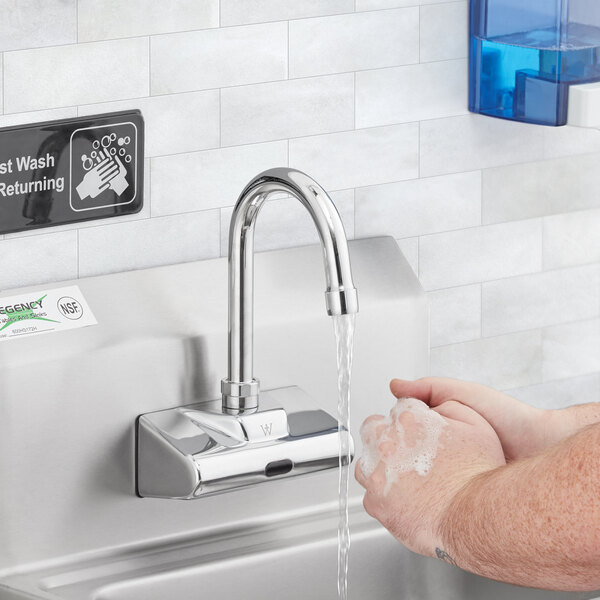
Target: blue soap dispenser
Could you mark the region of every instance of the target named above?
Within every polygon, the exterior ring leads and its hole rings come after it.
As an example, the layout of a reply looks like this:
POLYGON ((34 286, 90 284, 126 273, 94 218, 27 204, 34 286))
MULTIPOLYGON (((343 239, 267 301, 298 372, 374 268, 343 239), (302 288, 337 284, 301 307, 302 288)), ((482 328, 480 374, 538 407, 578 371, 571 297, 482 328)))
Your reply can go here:
POLYGON ((600 0, 471 0, 470 19, 470 88, 469 107, 471 111, 485 115, 541 125, 560 126, 569 123, 586 126, 600 126, 587 120, 600 118, 600 85, 588 85, 600 81, 600 0))

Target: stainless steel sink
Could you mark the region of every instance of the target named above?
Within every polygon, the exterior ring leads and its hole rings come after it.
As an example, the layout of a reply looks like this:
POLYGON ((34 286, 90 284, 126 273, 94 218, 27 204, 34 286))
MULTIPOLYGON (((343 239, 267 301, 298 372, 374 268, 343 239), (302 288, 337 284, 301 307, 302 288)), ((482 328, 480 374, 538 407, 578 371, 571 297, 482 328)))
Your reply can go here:
MULTIPOLYGON (((14 591, 0 590, 0 599, 34 598, 71 600, 197 600, 207 598, 223 600, 264 600, 268 598, 335 600, 337 596, 336 584, 337 556, 336 517, 334 509, 323 514, 300 516, 284 523, 268 523, 244 530, 222 531, 210 537, 191 538, 120 555, 115 555, 13 577, 7 583, 14 591)), ((352 540, 349 581, 349 597, 354 600, 577 600, 593 598, 599 594, 554 593, 509 586, 477 577, 435 560, 420 557, 409 552, 366 515, 359 506, 352 510, 352 540)))
MULTIPOLYGON (((272 600, 336 600, 337 473, 333 470, 263 484, 191 502, 136 497, 135 492, 135 440, 133 423, 138 415, 219 397, 219 379, 226 370, 227 260, 217 259, 63 283, 80 286, 100 325, 0 345, 0 600, 272 600)), ((428 374, 428 309, 425 294, 393 239, 373 238, 349 244, 354 273, 361 295, 361 311, 356 338, 353 377, 353 436, 358 440, 360 423, 371 413, 387 413, 392 401, 386 384, 392 375, 412 379, 428 374)), ((338 398, 334 344, 330 320, 322 314, 321 248, 316 246, 259 254, 256 258, 256 360, 266 389, 297 385, 311 395, 322 409, 334 414, 338 398)), ((359 485, 350 486, 353 510, 349 592, 351 600, 584 600, 599 594, 553 594, 501 585, 474 577, 440 562, 411 555, 363 512, 359 485)))

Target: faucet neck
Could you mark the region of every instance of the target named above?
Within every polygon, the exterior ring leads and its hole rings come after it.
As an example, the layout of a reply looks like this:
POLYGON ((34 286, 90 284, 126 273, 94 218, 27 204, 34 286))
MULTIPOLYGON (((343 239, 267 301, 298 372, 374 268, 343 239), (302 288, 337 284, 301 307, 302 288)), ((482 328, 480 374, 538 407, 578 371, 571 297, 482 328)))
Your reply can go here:
POLYGON ((358 309, 357 295, 352 278, 346 234, 337 209, 323 188, 307 175, 294 169, 279 168, 263 172, 248 184, 238 199, 232 215, 229 237, 229 340, 228 377, 222 381, 223 407, 226 412, 257 409, 258 405, 259 383, 253 376, 253 331, 254 229, 258 214, 265 200, 277 193, 286 193, 300 201, 310 214, 317 228, 323 250, 326 284, 326 306, 329 315, 356 313, 358 309))

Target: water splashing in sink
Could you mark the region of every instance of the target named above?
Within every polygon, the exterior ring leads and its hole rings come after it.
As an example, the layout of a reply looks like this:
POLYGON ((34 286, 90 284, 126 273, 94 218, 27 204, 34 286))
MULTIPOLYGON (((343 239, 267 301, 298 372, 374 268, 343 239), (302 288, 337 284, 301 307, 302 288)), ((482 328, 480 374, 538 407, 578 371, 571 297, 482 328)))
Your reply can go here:
POLYGON ((340 600, 347 600, 347 582, 350 541, 348 510, 350 451, 350 387, 353 351, 353 342, 355 323, 355 314, 333 317, 337 348, 338 380, 338 417, 340 437, 339 472, 339 512, 338 535, 338 595, 340 600))

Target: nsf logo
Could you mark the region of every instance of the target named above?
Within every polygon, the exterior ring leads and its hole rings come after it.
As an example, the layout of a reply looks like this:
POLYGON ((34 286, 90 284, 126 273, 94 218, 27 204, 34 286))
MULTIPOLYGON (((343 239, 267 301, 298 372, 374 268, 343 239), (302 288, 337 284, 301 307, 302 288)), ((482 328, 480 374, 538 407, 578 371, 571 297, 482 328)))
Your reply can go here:
POLYGON ((58 300, 57 305, 60 314, 68 319, 72 320, 76 320, 80 319, 83 315, 83 307, 79 301, 69 296, 63 296, 58 300))

